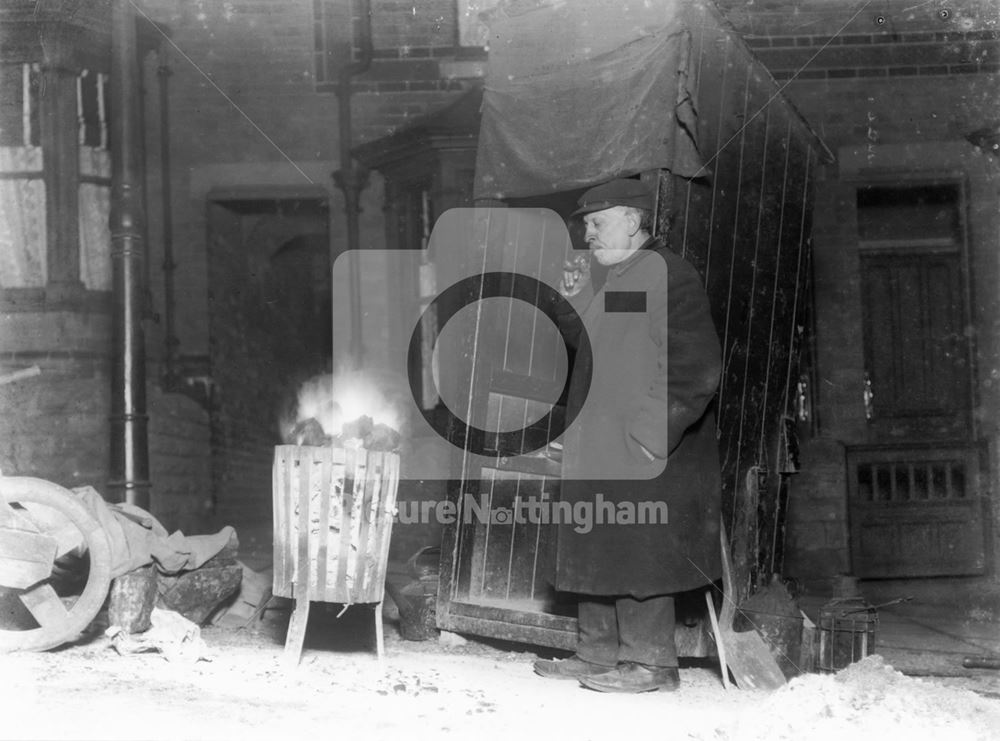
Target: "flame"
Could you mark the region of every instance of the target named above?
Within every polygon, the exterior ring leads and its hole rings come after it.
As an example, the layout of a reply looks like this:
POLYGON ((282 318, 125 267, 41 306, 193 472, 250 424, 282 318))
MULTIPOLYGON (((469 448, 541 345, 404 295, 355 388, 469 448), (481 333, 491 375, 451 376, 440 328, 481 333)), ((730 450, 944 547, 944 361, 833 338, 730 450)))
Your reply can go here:
POLYGON ((354 421, 363 416, 370 416, 374 425, 383 424, 397 431, 401 429, 404 416, 400 402, 394 402, 385 382, 379 383, 371 373, 360 370, 317 376, 305 382, 298 394, 298 408, 293 425, 314 418, 322 427, 325 434, 335 436, 342 434, 344 424, 354 421))

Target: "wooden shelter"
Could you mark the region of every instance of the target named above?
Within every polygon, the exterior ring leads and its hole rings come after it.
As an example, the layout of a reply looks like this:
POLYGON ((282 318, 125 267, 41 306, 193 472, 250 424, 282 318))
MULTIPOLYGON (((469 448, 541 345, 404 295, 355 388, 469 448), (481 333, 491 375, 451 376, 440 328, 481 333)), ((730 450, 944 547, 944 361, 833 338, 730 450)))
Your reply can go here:
MULTIPOLYGON (((777 84, 708 2, 653 4, 654 17, 642 2, 615 9, 627 22, 627 35, 564 64, 546 57, 561 50, 537 51, 523 29, 560 27, 563 45, 570 45, 601 21, 599 2, 580 5, 537 6, 523 17, 497 19, 484 94, 474 187, 477 203, 550 208, 567 218, 581 190, 611 177, 638 176, 657 189, 657 229, 673 249, 692 262, 704 277, 724 350, 724 372, 718 399, 719 441, 724 468, 723 509, 742 595, 780 569, 781 518, 786 477, 795 471, 795 406, 808 398, 801 360, 808 317, 811 184, 819 165, 832 155, 784 97, 777 84), (615 111, 594 111, 589 102, 625 92, 628 137, 618 142, 606 128, 615 111), (574 160, 571 148, 589 140, 591 147, 574 160)), ((440 628, 569 649, 577 638, 572 604, 563 604, 548 584, 546 557, 549 527, 529 524, 503 527, 462 516, 444 532, 437 618, 440 628)), ((464 495, 483 495, 494 510, 530 497, 558 496, 559 464, 543 456, 513 465, 499 448, 494 465, 475 470, 459 465, 449 496, 460 510, 464 495)), ((557 363, 525 363, 528 346, 497 357, 481 356, 476 372, 491 382, 470 396, 471 414, 494 420, 502 409, 528 411, 559 376, 557 363)), ((516 269, 533 237, 526 233, 485 255, 482 270, 516 269)), ((381 170, 380 153, 399 152, 399 132, 390 146, 366 145, 367 164, 381 170)), ((473 334, 490 330, 487 324, 504 320, 486 311, 473 334)), ((506 326, 516 326, 523 318, 513 300, 506 326)), ((561 255, 537 255, 538 263, 561 265, 561 255)), ((547 34, 536 33, 534 43, 543 44, 547 34)), ((685 653, 702 652, 691 644, 685 653)))

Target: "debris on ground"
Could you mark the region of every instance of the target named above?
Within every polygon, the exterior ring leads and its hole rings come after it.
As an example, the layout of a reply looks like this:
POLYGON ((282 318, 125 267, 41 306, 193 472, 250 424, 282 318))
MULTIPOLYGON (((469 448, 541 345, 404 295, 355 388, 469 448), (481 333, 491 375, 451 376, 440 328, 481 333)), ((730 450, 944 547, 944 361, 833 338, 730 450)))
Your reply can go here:
POLYGON ((211 661, 208 648, 201 636, 199 626, 178 613, 172 611, 154 608, 150 616, 151 627, 143 633, 131 634, 120 626, 112 625, 105 631, 105 635, 110 638, 112 647, 121 655, 145 653, 159 653, 170 662, 187 662, 192 663, 202 660, 211 661))
POLYGON ((269 568, 260 572, 255 571, 238 559, 236 563, 242 571, 242 577, 238 590, 229 603, 219 610, 213 617, 212 624, 222 627, 244 628, 254 619, 261 617, 266 603, 272 596, 273 569, 269 568))
POLYGON ((532 647, 462 635, 463 645, 451 648, 436 641, 407 641, 401 636, 398 624, 386 623, 384 659, 374 656, 370 610, 349 611, 338 619, 333 605, 320 603, 312 613, 301 664, 291 671, 283 669, 283 651, 290 609, 276 605, 245 630, 210 625, 199 632, 213 653, 211 661, 168 663, 158 654, 139 654, 126 661, 109 648, 113 642, 103 635, 104 613, 98 630, 61 652, 8 654, 0 665, 5 703, 0 739, 107 739, 111 741, 237 738, 243 741, 326 737, 335 727, 337 736, 437 741, 443 738, 508 741, 512 738, 613 738, 621 734, 622 717, 638 730, 659 729, 658 736, 699 741, 888 739, 970 741, 995 738, 1000 722, 1000 694, 991 697, 995 673, 984 670, 961 688, 936 677, 919 680, 902 675, 874 656, 836 674, 801 676, 773 694, 723 689, 715 661, 682 662, 680 690, 637 695, 596 693, 571 682, 542 679, 531 668, 539 653, 532 647))
POLYGON ((928 739, 947 739, 951 741, 995 741, 1000 725, 1000 704, 968 690, 949 687, 903 675, 876 653, 834 674, 814 674, 800 676, 744 712, 728 731, 725 737, 742 741, 799 741, 807 729, 811 738, 847 738, 861 729, 871 738, 906 738, 910 741, 928 739))
POLYGON ((443 646, 451 648, 462 646, 468 643, 467 639, 461 635, 450 631, 441 631, 438 637, 438 643, 443 646))

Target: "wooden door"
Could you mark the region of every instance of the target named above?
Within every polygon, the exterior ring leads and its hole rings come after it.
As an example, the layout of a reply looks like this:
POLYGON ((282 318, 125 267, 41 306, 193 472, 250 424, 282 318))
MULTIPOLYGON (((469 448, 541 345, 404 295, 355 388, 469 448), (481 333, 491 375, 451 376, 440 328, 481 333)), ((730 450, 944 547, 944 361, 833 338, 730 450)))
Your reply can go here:
MULTIPOLYGON (((459 453, 459 480, 450 495, 459 512, 455 525, 445 528, 437 620, 440 628, 565 648, 572 647, 576 637, 574 606, 558 604, 548 569, 549 527, 538 522, 518 521, 513 513, 531 503, 558 499, 560 465, 545 442, 556 437, 549 425, 558 424, 562 391, 568 372, 568 355, 556 326, 539 310, 533 297, 508 298, 468 296, 461 302, 477 308, 460 332, 470 345, 464 356, 474 358, 470 382, 450 383, 443 367, 442 384, 463 387, 470 393, 466 406, 470 425, 486 432, 476 445, 486 453, 473 459, 459 453), (511 433, 519 436, 521 444, 512 446, 511 433)), ((554 240, 551 235, 566 230, 556 213, 500 208, 492 211, 481 259, 483 273, 528 276, 555 286, 570 247, 569 239, 554 240)), ((441 326, 442 342, 447 342, 448 325, 441 326)), ((448 322, 462 322, 461 314, 448 322)), ((459 448, 469 442, 456 439, 459 448)))
POLYGON ((970 431, 969 349, 966 328, 961 252, 955 244, 876 249, 861 255, 863 318, 865 324, 866 416, 876 434, 887 439, 966 439, 970 431))
POLYGON ((972 420, 972 358, 964 242, 961 214, 961 191, 956 184, 861 189, 858 198, 861 303, 864 344, 864 374, 858 388, 868 431, 864 444, 849 447, 847 464, 852 565, 856 575, 863 577, 894 577, 968 574, 982 573, 984 562, 982 503, 979 492, 979 457, 972 420))

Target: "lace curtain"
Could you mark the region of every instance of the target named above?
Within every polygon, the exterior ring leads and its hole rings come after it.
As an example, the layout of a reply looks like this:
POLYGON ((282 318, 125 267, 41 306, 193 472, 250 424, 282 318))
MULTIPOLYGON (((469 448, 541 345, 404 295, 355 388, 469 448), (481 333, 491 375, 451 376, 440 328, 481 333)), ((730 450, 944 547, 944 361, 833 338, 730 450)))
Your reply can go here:
POLYGON ((29 177, 27 173, 39 174, 43 167, 41 147, 0 147, 0 173, 26 173, 25 178, 0 179, 0 288, 27 287, 40 287, 46 284, 46 214, 44 181, 39 177, 29 177))
MULTIPOLYGON (((43 152, 38 141, 37 111, 38 65, 0 65, 0 80, 6 101, 16 103, 19 95, 22 112, 20 133, 10 115, 4 119, 4 140, 7 145, 23 138, 23 146, 0 146, 0 214, 0 288, 44 287, 47 282, 47 234, 43 152)), ((81 180, 78 187, 79 274, 81 282, 89 290, 111 290, 110 231, 109 227, 111 164, 107 143, 106 75, 82 70, 77 79, 77 113, 79 129, 79 172, 81 180)))
MULTIPOLYGON (((110 230, 109 226, 110 204, 110 184, 83 182, 79 187, 80 279, 88 290, 111 290, 110 230)), ((110 153, 106 150, 82 145, 80 151, 80 176, 110 179, 111 173, 110 153)))
MULTIPOLYGON (((0 147, 0 173, 25 173, 27 177, 0 179, 0 288, 43 287, 47 282, 46 257, 47 252, 45 187, 43 179, 28 177, 27 173, 39 173, 42 169, 42 156, 40 147, 0 147)), ((111 290, 110 234, 109 225, 110 203, 110 184, 84 182, 79 187, 80 279, 88 290, 111 290)), ((81 147, 81 175, 105 179, 110 179, 110 157, 108 151, 89 147, 81 147)))

